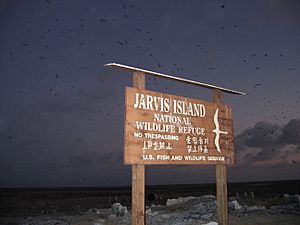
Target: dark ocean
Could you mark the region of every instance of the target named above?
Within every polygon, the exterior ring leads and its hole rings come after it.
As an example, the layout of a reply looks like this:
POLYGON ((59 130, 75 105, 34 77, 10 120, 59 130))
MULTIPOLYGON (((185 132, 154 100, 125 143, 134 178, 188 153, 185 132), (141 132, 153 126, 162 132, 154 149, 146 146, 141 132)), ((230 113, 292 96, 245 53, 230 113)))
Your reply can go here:
MULTIPOLYGON (((4 188, 0 189, 0 216, 28 216, 32 215, 56 213, 73 214, 79 214, 92 208, 110 208, 113 203, 118 202, 130 208, 131 196, 131 186, 127 187, 98 187, 74 188, 70 187, 64 188, 4 188)), ((281 197, 285 194, 300 194, 300 180, 290 180, 286 181, 276 181, 254 182, 232 183, 228 184, 228 197, 243 196, 254 196, 260 198, 264 198, 281 197)), ((164 204, 168 198, 174 198, 190 196, 215 195, 216 189, 215 182, 208 184, 187 184, 173 185, 151 186, 146 186, 146 205, 155 204, 164 204)))

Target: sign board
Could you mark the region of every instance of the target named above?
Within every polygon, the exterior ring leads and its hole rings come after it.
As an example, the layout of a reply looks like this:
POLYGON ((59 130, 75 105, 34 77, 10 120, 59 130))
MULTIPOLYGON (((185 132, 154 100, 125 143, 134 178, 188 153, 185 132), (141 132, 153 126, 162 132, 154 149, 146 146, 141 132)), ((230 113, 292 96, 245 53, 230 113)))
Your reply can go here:
POLYGON ((230 164, 234 163, 233 129, 232 114, 232 110, 230 106, 210 102, 156 92, 127 87, 125 98, 125 141, 124 164, 230 164))

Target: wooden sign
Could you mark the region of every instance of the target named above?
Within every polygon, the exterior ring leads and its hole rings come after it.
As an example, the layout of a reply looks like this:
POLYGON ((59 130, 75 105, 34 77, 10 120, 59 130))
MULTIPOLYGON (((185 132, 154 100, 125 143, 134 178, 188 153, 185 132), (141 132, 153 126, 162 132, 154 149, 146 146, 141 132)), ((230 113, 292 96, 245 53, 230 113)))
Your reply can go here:
POLYGON ((156 92, 126 87, 125 114, 125 143, 124 164, 230 164, 234 163, 233 129, 232 114, 232 110, 230 106, 222 104, 188 98, 156 92))

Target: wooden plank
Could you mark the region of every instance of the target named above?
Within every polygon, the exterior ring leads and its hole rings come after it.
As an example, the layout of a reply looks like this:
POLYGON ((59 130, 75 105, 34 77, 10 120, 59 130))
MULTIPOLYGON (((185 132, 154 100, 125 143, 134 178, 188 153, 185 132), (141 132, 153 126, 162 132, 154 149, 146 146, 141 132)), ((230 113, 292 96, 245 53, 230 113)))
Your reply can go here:
POLYGON ((224 165, 218 164, 220 165, 216 165, 216 169, 217 197, 217 206, 218 220, 218 224, 221 225, 228 225, 229 222, 228 217, 228 206, 227 187, 227 176, 226 165, 224 165))
POLYGON ((145 221, 145 192, 145 166, 136 164, 132 166, 132 225, 144 225, 145 221))
MULTIPOLYGON (((217 165, 216 166, 216 175, 217 203, 218 223, 220 225, 227 225, 229 224, 228 213, 228 206, 227 185, 227 174, 226 165, 219 164, 217 165)), ((222 100, 222 92, 219 90, 214 90, 213 93, 213 101, 216 103, 220 104, 222 100)))
POLYGON ((127 164, 224 164, 231 164, 234 160, 234 154, 232 116, 232 110, 230 106, 206 101, 144 90, 139 90, 135 88, 126 88, 125 111, 125 142, 124 163, 127 164), (178 108, 174 106, 179 102, 186 105, 190 104, 191 109, 196 106, 198 110, 190 111, 187 115, 187 111, 179 113, 178 108), (218 110, 217 119, 220 130, 228 132, 225 134, 221 134, 217 137, 215 131, 216 127, 215 116, 218 110), (137 97, 141 102, 141 107, 137 106, 137 97), (141 98, 148 99, 148 102, 142 101, 141 98), (216 145, 216 139, 217 139, 218 147, 216 145))
POLYGON ((134 87, 138 89, 142 89, 141 90, 145 89, 145 74, 142 72, 133 72, 133 87, 134 87))
POLYGON ((106 66, 115 67, 133 72, 140 72, 146 74, 153 75, 153 76, 165 78, 190 84, 200 86, 205 88, 221 90, 222 91, 230 94, 241 95, 246 95, 246 93, 239 91, 221 87, 214 85, 200 82, 187 79, 170 75, 156 72, 139 68, 134 67, 117 63, 110 63, 103 65, 106 66))
MULTIPOLYGON (((135 164, 133 165, 132 166, 132 217, 132 225, 144 225, 145 223, 145 170, 145 166, 143 165, 135 164)), ((133 74, 133 87, 135 87, 139 89, 145 89, 145 73, 135 72, 133 74)))

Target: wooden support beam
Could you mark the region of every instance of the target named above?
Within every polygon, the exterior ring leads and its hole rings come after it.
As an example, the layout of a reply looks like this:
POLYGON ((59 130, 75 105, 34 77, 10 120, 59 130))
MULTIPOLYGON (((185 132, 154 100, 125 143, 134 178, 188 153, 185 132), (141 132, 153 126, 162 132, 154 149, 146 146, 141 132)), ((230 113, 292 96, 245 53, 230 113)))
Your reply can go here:
POLYGON ((218 220, 218 224, 221 225, 227 225, 229 224, 228 213, 228 208, 227 189, 227 174, 226 165, 218 164, 220 165, 216 165, 216 171, 217 197, 217 206, 218 220))
POLYGON ((144 225, 145 223, 145 194, 145 169, 144 165, 140 165, 136 164, 132 166, 132 225, 144 225))
POLYGON ((141 72, 133 72, 133 87, 143 90, 145 89, 145 74, 141 72))
MULTIPOLYGON (((228 206, 227 185, 227 174, 226 165, 224 164, 217 164, 216 167, 216 185, 217 195, 216 193, 217 200, 217 204, 218 224, 221 225, 227 225, 229 224, 228 211, 228 206)), ((216 103, 221 103, 222 99, 222 92, 219 90, 214 89, 213 94, 213 101, 216 103)))
MULTIPOLYGON (((132 215, 132 225, 144 225, 145 223, 145 166, 136 164, 132 166, 132 211, 131 209, 132 215)), ((133 72, 133 87, 140 89, 145 89, 145 74, 141 72, 133 72)))
POLYGON ((221 103, 222 101, 222 91, 215 89, 213 91, 213 102, 216 103, 221 103))

